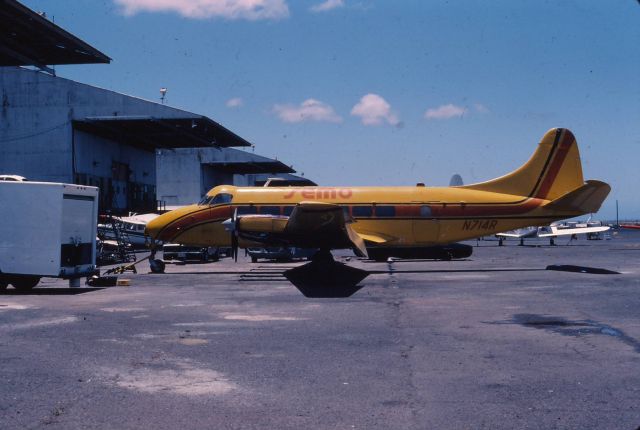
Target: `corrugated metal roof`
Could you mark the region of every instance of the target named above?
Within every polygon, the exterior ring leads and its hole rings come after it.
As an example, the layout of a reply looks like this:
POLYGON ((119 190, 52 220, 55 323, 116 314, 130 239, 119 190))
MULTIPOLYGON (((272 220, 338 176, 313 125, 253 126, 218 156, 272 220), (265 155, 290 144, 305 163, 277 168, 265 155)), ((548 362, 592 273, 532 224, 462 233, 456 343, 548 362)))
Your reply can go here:
POLYGON ((35 66, 49 70, 46 65, 68 64, 109 63, 112 59, 85 42, 51 22, 44 17, 14 0, 0 0, 0 66, 35 66))
POLYGON ((180 118, 171 118, 144 116, 108 116, 104 117, 88 117, 82 120, 74 120, 73 125, 75 129, 148 150, 153 150, 160 148, 223 147, 229 147, 252 146, 249 142, 207 117, 199 116, 180 118))

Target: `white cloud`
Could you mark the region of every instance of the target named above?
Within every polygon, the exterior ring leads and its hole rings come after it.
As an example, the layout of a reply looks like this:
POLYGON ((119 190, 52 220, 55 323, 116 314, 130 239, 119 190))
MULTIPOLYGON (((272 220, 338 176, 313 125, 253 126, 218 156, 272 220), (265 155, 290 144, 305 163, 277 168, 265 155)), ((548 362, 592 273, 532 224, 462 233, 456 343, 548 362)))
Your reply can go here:
POLYGON ((309 9, 313 12, 323 12, 338 8, 344 6, 344 1, 342 0, 327 0, 319 4, 314 5, 309 9))
POLYGON ((273 110, 283 122, 294 123, 307 121, 328 122, 332 122, 337 123, 342 121, 341 117, 335 113, 334 109, 329 105, 314 99, 307 99, 298 106, 296 106, 289 104, 282 105, 278 104, 274 105, 273 110))
POLYGON ((485 105, 478 103, 477 102, 474 106, 476 111, 480 113, 489 113, 490 111, 485 105))
POLYGON ((230 108, 236 108, 241 107, 245 104, 244 103, 243 99, 239 97, 235 97, 228 100, 227 99, 226 106, 230 108))
POLYGON ((392 112, 391 107, 385 99, 376 94, 371 93, 362 97, 358 103, 351 109, 351 115, 362 117, 361 120, 364 125, 378 125, 386 122, 392 125, 399 125, 400 122, 396 114, 392 112))
POLYGON ((452 104, 445 104, 447 105, 442 105, 436 108, 431 108, 426 111, 424 115, 425 119, 445 119, 458 118, 463 116, 467 112, 466 108, 452 104))
POLYGON ((233 20, 242 19, 250 20, 275 19, 285 18, 289 16, 289 11, 286 0, 114 0, 115 3, 121 7, 124 14, 130 16, 142 12, 174 12, 188 18, 203 19, 217 17, 233 20))

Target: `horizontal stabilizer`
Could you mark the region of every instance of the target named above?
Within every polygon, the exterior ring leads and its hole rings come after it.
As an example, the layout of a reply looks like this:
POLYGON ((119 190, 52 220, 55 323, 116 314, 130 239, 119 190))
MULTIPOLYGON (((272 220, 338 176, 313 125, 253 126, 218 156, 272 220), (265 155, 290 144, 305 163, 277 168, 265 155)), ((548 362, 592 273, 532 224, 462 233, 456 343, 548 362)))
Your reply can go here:
POLYGON ((585 213, 594 213, 598 211, 611 189, 609 185, 603 182, 594 180, 589 180, 582 186, 546 204, 544 208, 560 211, 567 211, 585 213))

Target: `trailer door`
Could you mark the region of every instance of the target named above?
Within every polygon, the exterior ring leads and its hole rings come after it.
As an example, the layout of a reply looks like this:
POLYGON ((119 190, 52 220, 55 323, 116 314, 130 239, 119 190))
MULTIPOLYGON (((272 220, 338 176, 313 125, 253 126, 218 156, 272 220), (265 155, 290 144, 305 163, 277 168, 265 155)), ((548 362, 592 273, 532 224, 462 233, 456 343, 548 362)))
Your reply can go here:
POLYGON ((74 273, 83 272, 88 268, 84 266, 93 266, 95 263, 95 232, 94 225, 96 222, 96 215, 94 211, 96 197, 88 195, 77 195, 64 193, 63 198, 62 225, 61 236, 61 265, 64 270, 66 276, 74 273))

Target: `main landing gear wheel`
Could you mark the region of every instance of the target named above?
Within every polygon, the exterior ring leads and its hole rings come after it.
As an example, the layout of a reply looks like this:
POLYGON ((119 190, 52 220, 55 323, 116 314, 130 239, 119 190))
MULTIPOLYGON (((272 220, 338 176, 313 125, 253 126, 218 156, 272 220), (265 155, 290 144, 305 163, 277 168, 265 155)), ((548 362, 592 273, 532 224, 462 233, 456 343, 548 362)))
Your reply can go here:
POLYGON ((329 251, 319 251, 312 259, 310 263, 285 271, 284 275, 290 282, 296 286, 305 297, 314 298, 342 298, 349 297, 363 287, 357 284, 368 276, 369 272, 336 262, 329 251))
POLYGON ((166 265, 165 265, 164 261, 157 259, 151 259, 149 263, 152 274, 153 273, 159 274, 160 273, 164 273, 166 265))

